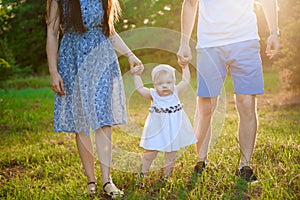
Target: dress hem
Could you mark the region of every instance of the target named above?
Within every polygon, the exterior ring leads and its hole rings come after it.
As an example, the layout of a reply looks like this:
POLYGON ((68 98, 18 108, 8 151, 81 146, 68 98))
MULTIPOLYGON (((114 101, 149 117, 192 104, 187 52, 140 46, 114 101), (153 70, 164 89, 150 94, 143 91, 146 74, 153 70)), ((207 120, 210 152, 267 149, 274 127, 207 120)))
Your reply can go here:
POLYGON ((112 127, 126 124, 126 122, 123 122, 119 123, 112 124, 106 125, 101 125, 94 130, 90 131, 91 132, 87 134, 84 132, 77 132, 74 130, 75 131, 71 130, 67 130, 59 129, 54 129, 53 132, 58 133, 63 133, 61 132, 68 133, 79 134, 83 133, 88 136, 90 136, 90 133, 93 132, 94 132, 98 129, 102 127, 107 126, 112 127))

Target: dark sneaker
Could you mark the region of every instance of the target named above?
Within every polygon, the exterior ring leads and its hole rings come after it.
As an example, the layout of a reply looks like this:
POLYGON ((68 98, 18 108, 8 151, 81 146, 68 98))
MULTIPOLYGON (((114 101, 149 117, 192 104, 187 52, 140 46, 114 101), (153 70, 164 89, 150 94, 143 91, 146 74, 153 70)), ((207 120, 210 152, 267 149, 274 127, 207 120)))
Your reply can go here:
POLYGON ((206 166, 206 162, 204 161, 198 161, 194 168, 194 172, 200 175, 201 175, 204 170, 206 166))
POLYGON ((239 177, 248 182, 256 182, 257 180, 257 178, 253 172, 252 168, 249 166, 243 166, 243 167, 239 169, 238 173, 239 177))

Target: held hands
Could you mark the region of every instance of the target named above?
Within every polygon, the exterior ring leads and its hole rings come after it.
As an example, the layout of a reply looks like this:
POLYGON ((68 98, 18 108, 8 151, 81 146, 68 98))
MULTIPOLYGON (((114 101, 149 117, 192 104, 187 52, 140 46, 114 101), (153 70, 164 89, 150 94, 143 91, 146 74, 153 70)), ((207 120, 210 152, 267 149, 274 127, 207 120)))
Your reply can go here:
POLYGON ((52 74, 50 74, 51 87, 54 92, 60 95, 65 95, 64 85, 63 81, 61 77, 58 73, 59 72, 55 72, 52 74))
POLYGON ((273 34, 272 34, 268 37, 267 41, 267 45, 265 53, 266 53, 270 60, 271 59, 278 53, 280 47, 280 43, 279 38, 277 35, 273 34))
POLYGON ((136 65, 138 66, 133 66, 135 67, 131 68, 130 72, 134 75, 142 76, 141 75, 144 69, 144 66, 142 65, 136 65))
POLYGON ((132 53, 131 52, 128 56, 128 61, 130 65, 130 70, 132 74, 136 74, 141 75, 144 69, 144 68, 141 61, 132 53))
POLYGON ((191 50, 188 44, 181 44, 177 53, 178 63, 182 68, 185 68, 192 59, 192 57, 191 50))

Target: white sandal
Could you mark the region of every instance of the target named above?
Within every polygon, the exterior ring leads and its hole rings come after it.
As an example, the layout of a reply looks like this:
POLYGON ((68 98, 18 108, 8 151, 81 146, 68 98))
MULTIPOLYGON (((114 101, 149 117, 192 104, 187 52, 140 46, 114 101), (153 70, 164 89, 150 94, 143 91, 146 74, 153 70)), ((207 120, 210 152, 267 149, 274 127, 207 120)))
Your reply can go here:
POLYGON ((89 182, 88 185, 88 190, 91 195, 96 194, 96 182, 89 182))
POLYGON ((123 197, 124 193, 124 192, 116 187, 112 181, 108 181, 110 182, 106 182, 103 186, 103 189, 105 193, 106 194, 112 197, 113 198, 119 197, 123 197))

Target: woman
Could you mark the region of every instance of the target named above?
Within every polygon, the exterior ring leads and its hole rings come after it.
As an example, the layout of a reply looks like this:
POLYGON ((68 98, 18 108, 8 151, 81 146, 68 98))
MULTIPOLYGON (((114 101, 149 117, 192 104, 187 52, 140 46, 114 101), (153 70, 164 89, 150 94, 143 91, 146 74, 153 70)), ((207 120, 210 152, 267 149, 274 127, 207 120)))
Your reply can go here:
POLYGON ((91 194, 96 193, 96 179, 94 169, 93 149, 90 134, 90 126, 95 133, 96 147, 100 162, 102 177, 103 190, 108 194, 114 197, 123 195, 123 192, 116 187, 113 183, 110 176, 111 154, 112 149, 111 136, 111 127, 117 125, 125 123, 125 100, 121 75, 117 59, 114 48, 122 54, 127 56, 131 68, 136 65, 141 65, 140 61, 130 50, 115 31, 113 24, 118 18, 120 12, 120 8, 117 0, 48 0, 47 5, 47 46, 46 48, 52 89, 56 93, 55 97, 54 112, 54 132, 71 132, 76 133, 76 143, 85 172, 88 179, 88 189, 91 194), (59 28, 61 27, 64 34, 61 41, 58 58, 59 36, 59 28))

